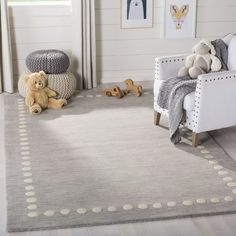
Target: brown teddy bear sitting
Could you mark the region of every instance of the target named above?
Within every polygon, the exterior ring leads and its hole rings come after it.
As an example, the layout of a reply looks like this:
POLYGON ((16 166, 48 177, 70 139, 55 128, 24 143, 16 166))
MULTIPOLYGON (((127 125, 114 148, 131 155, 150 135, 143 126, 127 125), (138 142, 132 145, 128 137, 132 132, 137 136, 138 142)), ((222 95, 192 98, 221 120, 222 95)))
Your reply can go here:
POLYGON ((40 114, 42 110, 48 108, 59 109, 68 103, 65 99, 58 99, 52 98, 56 96, 56 92, 50 89, 46 86, 47 82, 47 78, 46 74, 42 71, 38 72, 40 73, 34 73, 25 76, 25 80, 27 87, 27 92, 25 100, 25 104, 29 107, 29 110, 31 114, 40 114))

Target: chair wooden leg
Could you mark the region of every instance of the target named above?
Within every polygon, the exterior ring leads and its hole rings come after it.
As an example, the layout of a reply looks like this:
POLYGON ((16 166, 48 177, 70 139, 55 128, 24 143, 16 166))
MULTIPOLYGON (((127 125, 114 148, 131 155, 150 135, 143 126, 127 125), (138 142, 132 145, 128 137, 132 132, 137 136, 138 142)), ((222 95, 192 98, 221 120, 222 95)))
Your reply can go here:
POLYGON ((193 132, 192 135, 192 145, 193 147, 197 147, 199 142, 199 137, 197 133, 193 132))
POLYGON ((161 116, 161 113, 160 113, 156 111, 154 111, 154 123, 155 125, 159 125, 161 116))

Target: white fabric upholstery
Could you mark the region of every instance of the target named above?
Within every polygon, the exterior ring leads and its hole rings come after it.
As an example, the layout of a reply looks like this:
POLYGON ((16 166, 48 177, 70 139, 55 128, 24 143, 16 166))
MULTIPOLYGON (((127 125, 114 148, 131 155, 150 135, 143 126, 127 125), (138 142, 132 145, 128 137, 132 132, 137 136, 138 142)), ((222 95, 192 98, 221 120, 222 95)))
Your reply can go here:
POLYGON ((232 71, 235 70, 236 70, 236 36, 233 36, 233 37, 230 42, 229 44, 228 51, 228 69, 232 71))
MULTIPOLYGON (((223 72, 212 73, 201 75, 198 78, 196 92, 187 95, 184 101, 184 108, 186 111, 186 123, 185 125, 193 131, 197 133, 224 128, 236 125, 236 106, 232 106, 236 100, 236 71, 225 71, 223 72)), ((156 67, 154 87, 154 110, 165 115, 169 113, 159 109, 157 103, 158 89, 161 82, 158 80, 163 80, 171 76, 176 76, 178 69, 184 64, 183 56, 169 56, 171 57, 157 58, 156 61, 156 67)))
POLYGON ((183 108, 188 111, 192 111, 194 110, 195 100, 195 92, 193 92, 191 93, 186 96, 185 97, 184 101, 183 108))
POLYGON ((189 128, 191 130, 193 130, 194 126, 194 119, 195 115, 194 111, 186 111, 186 121, 185 126, 189 128))
POLYGON ((173 56, 156 58, 155 73, 155 78, 157 78, 161 80, 164 80, 176 76, 180 67, 184 66, 187 54, 182 54, 184 55, 179 55, 173 56), (171 70, 170 68, 171 66, 171 70))
POLYGON ((228 47, 230 43, 230 42, 234 35, 230 33, 226 35, 221 39, 225 42, 225 43, 228 47))
POLYGON ((194 125, 193 130, 198 133, 206 131, 214 130, 228 127, 236 125, 236 106, 233 105, 236 100, 236 71, 226 71, 224 72, 212 73, 199 76, 195 99, 196 99, 196 106, 194 110, 195 115, 194 120, 194 125))
MULTIPOLYGON (((193 92, 189 94, 185 97, 183 106, 185 110, 192 111, 194 108, 194 102, 195 96, 195 92, 193 92)), ((154 85, 154 99, 157 99, 158 95, 158 90, 159 92, 160 87, 164 80, 162 80, 156 79, 154 85)))

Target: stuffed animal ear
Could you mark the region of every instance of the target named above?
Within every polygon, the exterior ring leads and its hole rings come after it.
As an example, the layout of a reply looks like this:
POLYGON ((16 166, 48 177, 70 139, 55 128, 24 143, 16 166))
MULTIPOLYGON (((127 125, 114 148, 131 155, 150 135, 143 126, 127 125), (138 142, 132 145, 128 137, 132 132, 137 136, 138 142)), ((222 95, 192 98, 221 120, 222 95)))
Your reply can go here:
POLYGON ((199 44, 195 45, 192 49, 192 53, 196 53, 196 48, 198 45, 199 44))
POLYGON ((25 75, 24 78, 25 83, 28 83, 29 78, 30 79, 29 75, 25 75))
POLYGON ((216 55, 216 51, 213 45, 211 43, 211 50, 210 48, 211 54, 215 56, 216 55))
POLYGON ((208 40, 204 40, 204 44, 205 42, 206 46, 207 44, 210 49, 210 53, 213 55, 216 55, 216 52, 214 47, 210 41, 208 40))
POLYGON ((39 74, 46 79, 47 77, 45 72, 44 71, 40 71, 39 74))

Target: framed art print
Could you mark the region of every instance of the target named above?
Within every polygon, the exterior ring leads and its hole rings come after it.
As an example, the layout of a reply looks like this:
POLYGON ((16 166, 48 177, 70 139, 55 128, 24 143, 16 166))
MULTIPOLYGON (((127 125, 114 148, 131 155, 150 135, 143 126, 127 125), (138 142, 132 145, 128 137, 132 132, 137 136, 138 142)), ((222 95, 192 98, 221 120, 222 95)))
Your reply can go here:
POLYGON ((153 23, 153 0, 121 0, 121 28, 139 28, 152 27, 153 23))
POLYGON ((180 38, 195 38, 196 30, 196 0, 166 0, 165 3, 165 12, 164 17, 165 15, 164 24, 164 37, 167 38, 171 39, 171 38, 175 39, 180 38))

